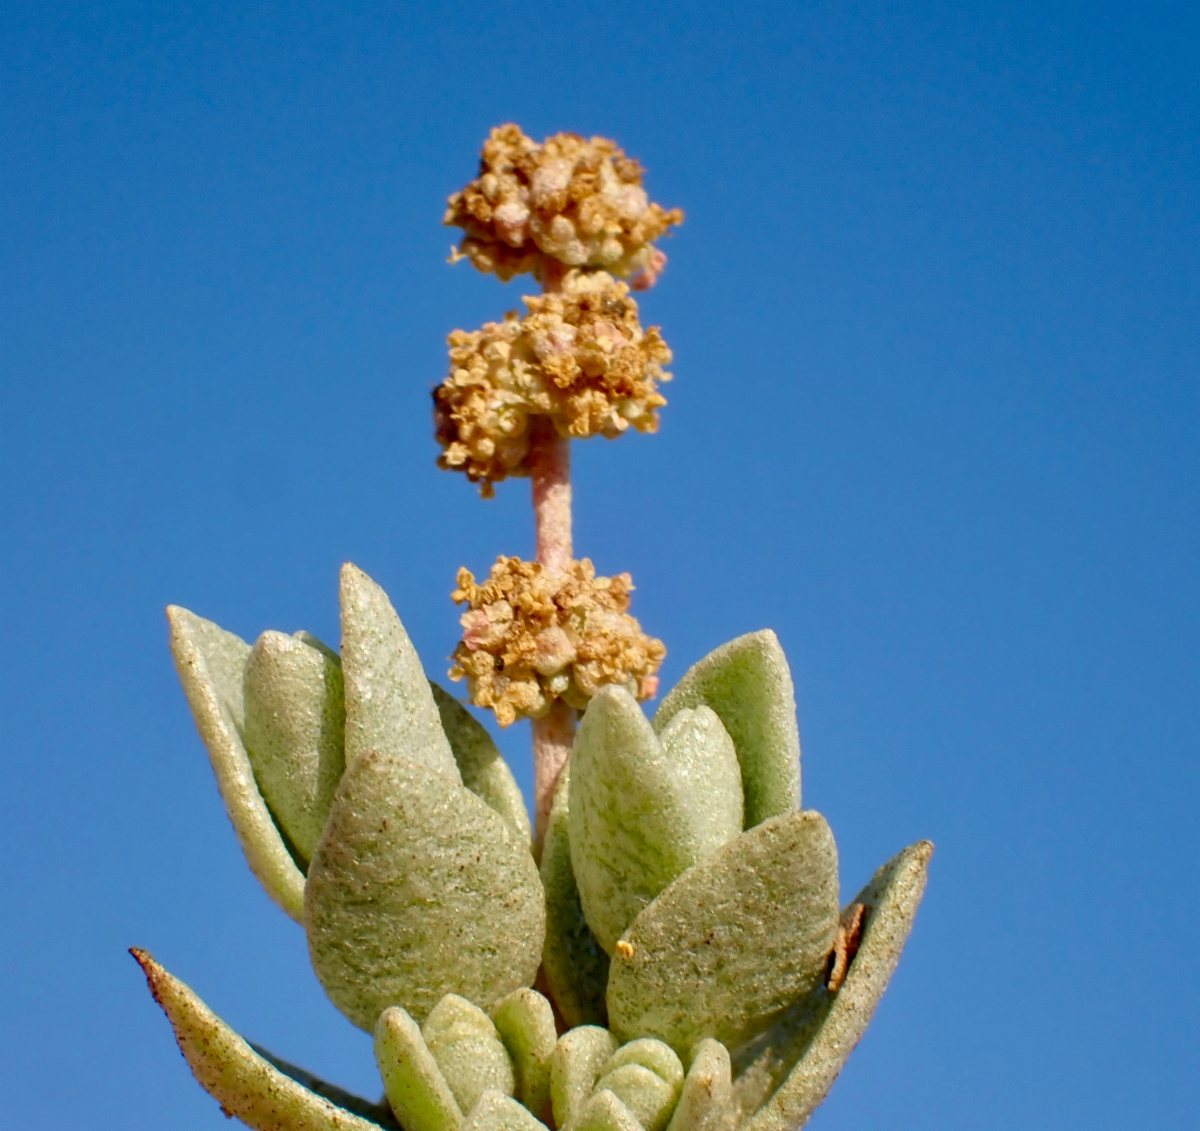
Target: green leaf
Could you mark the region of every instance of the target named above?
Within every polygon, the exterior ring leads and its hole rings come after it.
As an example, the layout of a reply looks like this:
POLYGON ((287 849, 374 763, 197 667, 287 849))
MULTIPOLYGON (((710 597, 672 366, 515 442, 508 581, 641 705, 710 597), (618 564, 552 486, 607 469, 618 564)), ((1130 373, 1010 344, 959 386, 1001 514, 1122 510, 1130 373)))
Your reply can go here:
POLYGON ((587 923, 610 956, 618 938, 642 909, 679 874, 740 831, 740 824, 730 824, 740 787, 731 750, 716 717, 710 712, 688 718, 671 732, 671 752, 664 749, 633 696, 623 687, 609 684, 592 697, 582 721, 573 750, 569 808, 571 859, 587 923), (704 770, 695 764, 696 756, 712 755, 715 765, 704 770), (727 796, 709 797, 703 793, 709 787, 727 796))
POLYGON ((620 1100, 646 1131, 662 1131, 669 1119, 676 1100, 677 1092, 652 1070, 638 1063, 628 1063, 617 1067, 604 1070, 595 1087, 595 1092, 609 1091, 620 1100))
POLYGON ((622 1045, 613 1055, 601 1071, 603 1075, 625 1065, 638 1064, 648 1069, 669 1085, 677 1097, 684 1082, 684 1070, 679 1058, 670 1046, 654 1038, 639 1038, 622 1045))
POLYGON ((515 1076, 512 1062, 496 1027, 488 1015, 461 996, 449 993, 435 1006, 422 1026, 422 1036, 455 1097, 461 1111, 470 1113, 485 1091, 497 1091, 512 1097, 515 1090, 515 1076))
POLYGON ((145 973, 150 990, 172 1024, 181 1052, 199 1083, 220 1105, 227 1116, 234 1116, 256 1131, 379 1131, 379 1125, 335 1105, 296 1082, 251 1049, 247 1042, 216 1016, 189 987, 171 975, 146 952, 135 948, 131 952, 145 973))
POLYGON ((569 1027, 608 1024, 605 997, 610 961, 587 924, 572 869, 569 832, 570 760, 563 766, 555 791, 543 846, 540 872, 546 899, 546 934, 543 955, 543 970, 555 1004, 569 1027))
POLYGON ((546 1127, 518 1102, 500 1092, 488 1091, 483 1094, 464 1126, 463 1131, 546 1131, 546 1127))
POLYGON ((705 705, 694 709, 684 708, 675 715, 659 735, 666 761, 672 769, 682 799, 688 810, 688 824, 696 838, 694 853, 698 861, 743 832, 744 816, 743 784, 733 741, 715 712, 705 705))
POLYGON ((601 1070, 618 1047, 618 1042, 608 1030, 595 1025, 586 1025, 571 1029, 559 1038, 551 1062, 551 1094, 554 1119, 557 1128, 565 1128, 580 1115, 592 1092, 601 1070))
POLYGON ((430 682, 430 687, 440 716, 442 727, 450 745, 465 786, 480 797, 509 822, 519 836, 527 842, 532 841, 532 829, 522 793, 508 765, 485 728, 459 701, 435 683, 430 682))
POLYGON ((179 606, 167 607, 171 652, 198 730, 207 749, 221 796, 248 864, 268 895, 292 918, 302 922, 305 878, 293 859, 260 792, 241 735, 245 720, 243 678, 250 647, 243 640, 179 606))
POLYGON ((783 814, 747 831, 680 876, 635 918, 613 955, 607 994, 610 1028, 622 1040, 654 1035, 683 1055, 702 1037, 712 1037, 731 1047, 767 1025, 772 1016, 808 992, 821 977, 838 928, 837 851, 828 825, 820 815, 810 811, 783 814))
POLYGON ((906 849, 880 868, 854 901, 867 907, 859 948, 839 991, 831 995, 821 986, 812 996, 820 1000, 784 1019, 737 1056, 738 1078, 734 1088, 739 1110, 754 1117, 742 1125, 742 1131, 791 1131, 803 1125, 824 1098, 868 1025, 898 963, 925 888, 933 845, 923 840, 906 849))
POLYGON ((355 565, 348 563, 342 567, 340 583, 342 626, 342 661, 345 690, 345 756, 347 765, 368 750, 403 756, 457 780, 461 780, 455 759, 443 730, 430 687, 413 646, 385 592, 355 565))
POLYGON ((515 1097, 539 1118, 547 1117, 550 1098, 550 1073, 551 1059, 558 1040, 552 1005, 542 994, 530 988, 521 988, 508 995, 493 1008, 491 1016, 511 1059, 516 1075, 515 1097))
POLYGON ((457 781, 409 758, 370 750, 348 765, 309 871, 304 915, 314 970, 332 1001, 353 1023, 370 1032, 383 1009, 399 1004, 420 1022, 447 993, 457 993, 487 1010, 514 989, 532 984, 539 964, 545 928, 545 907, 541 882, 530 852, 503 818, 457 781))
POLYGON ((244 676, 245 710, 244 742, 263 796, 283 830, 306 861, 311 859, 330 809, 334 794, 344 769, 344 733, 345 711, 341 665, 338 655, 305 632, 290 636, 273 630, 263 633, 249 653, 244 676))
POLYGON ((375 1052, 389 1104, 406 1131, 458 1131, 462 1122, 462 1113, 434 1057, 426 1046, 417 1023, 402 1007, 390 1007, 381 1014, 374 1031, 375 1052))
POLYGON ((736 638, 697 662, 663 700, 653 720, 654 730, 661 734, 680 710, 705 705, 715 710, 733 741, 740 765, 745 799, 745 828, 750 829, 770 817, 800 808, 800 748, 792 680, 787 660, 775 634, 768 629, 736 638))
POLYGON ((696 1046, 692 1063, 683 1084, 682 1091, 667 1131, 723 1131, 732 1126, 732 1091, 730 1054, 723 1044, 707 1037, 696 1046))
POLYGON ((570 1131, 644 1131, 636 1117, 612 1091, 606 1089, 598 1092, 590 1097, 580 1112, 578 1120, 571 1126, 570 1131))

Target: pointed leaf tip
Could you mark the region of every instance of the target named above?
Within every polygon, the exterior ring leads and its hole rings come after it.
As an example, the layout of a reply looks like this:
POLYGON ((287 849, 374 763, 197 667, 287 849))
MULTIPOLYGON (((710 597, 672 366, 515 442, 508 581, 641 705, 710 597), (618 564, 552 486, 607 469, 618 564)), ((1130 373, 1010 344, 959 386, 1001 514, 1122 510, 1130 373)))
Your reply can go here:
POLYGON ((181 1051, 198 1082, 219 1103, 226 1116, 235 1116, 255 1131, 379 1131, 379 1124, 357 1116, 308 1090, 253 1051, 249 1044, 212 1012, 189 987, 171 975, 142 948, 131 948, 130 952, 144 972, 150 991, 171 1022, 181 1051))
POLYGON ((461 782, 461 777, 427 679, 416 652, 396 612, 383 589, 355 565, 346 562, 339 577, 343 640, 341 656, 345 693, 345 757, 347 765, 369 750, 402 755, 461 782))
POLYGON ((662 702, 653 720, 654 730, 661 734, 680 709, 705 705, 716 712, 733 741, 741 771, 745 799, 744 826, 748 830, 770 817, 800 808, 800 747, 793 685, 786 657, 773 630, 762 630, 739 637, 718 648, 693 665, 662 702))

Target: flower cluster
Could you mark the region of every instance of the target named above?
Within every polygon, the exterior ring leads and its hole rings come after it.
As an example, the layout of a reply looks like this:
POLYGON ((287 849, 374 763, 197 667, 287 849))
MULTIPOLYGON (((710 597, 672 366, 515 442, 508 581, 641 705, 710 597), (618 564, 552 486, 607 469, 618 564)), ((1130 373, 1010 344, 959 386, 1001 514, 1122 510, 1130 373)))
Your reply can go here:
POLYGON ((493 272, 504 282, 525 271, 544 275, 550 260, 574 267, 602 268, 626 278, 645 271, 654 276, 665 258, 652 247, 653 241, 684 220, 681 209, 666 210, 649 200, 641 185, 643 169, 612 141, 597 137, 587 140, 573 133, 559 133, 539 145, 512 123, 493 129, 483 149, 480 176, 449 198, 444 222, 466 231, 455 258, 468 258, 480 271, 493 272))
POLYGON ((613 439, 631 426, 642 433, 657 431, 657 409, 667 403, 656 387, 672 376, 661 368, 672 359, 658 327, 642 328, 628 287, 604 272, 571 272, 564 278, 562 292, 526 297, 527 315, 510 312, 502 323, 488 323, 478 331, 455 330, 449 337, 451 373, 434 392, 436 438, 443 449, 439 466, 463 471, 489 495, 493 484, 509 476, 527 474, 525 461, 529 448, 529 417, 548 416, 560 434, 574 439, 600 435, 613 439))
POLYGON ((597 578, 591 560, 574 560, 566 570, 550 573, 537 563, 501 555, 481 585, 466 568, 459 570, 453 601, 470 606, 461 618, 463 637, 453 655, 452 680, 466 679, 472 703, 493 710, 502 727, 521 717, 542 717, 556 698, 582 710, 601 685, 621 684, 641 700, 657 694, 657 672, 667 651, 662 642, 643 633, 636 619, 628 614, 632 584, 629 573, 597 578))

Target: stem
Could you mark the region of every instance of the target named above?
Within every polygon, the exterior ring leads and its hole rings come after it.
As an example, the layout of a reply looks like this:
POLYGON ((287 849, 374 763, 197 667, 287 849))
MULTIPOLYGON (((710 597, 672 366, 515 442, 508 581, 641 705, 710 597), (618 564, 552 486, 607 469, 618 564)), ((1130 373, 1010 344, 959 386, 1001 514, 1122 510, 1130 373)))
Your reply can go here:
POLYGON ((548 714, 532 721, 532 737, 534 760, 535 812, 535 855, 539 860, 555 789, 559 776, 571 753, 576 729, 576 712, 561 700, 553 700, 548 714))
MULTIPOLYGON (((549 420, 535 418, 527 463, 531 474, 536 533, 536 559, 549 573, 567 569, 573 559, 569 440, 559 436, 549 420)), ((556 784, 573 746, 576 722, 576 711, 557 699, 545 717, 532 720, 535 791, 535 848, 539 857, 556 784)))
POLYGON ((536 559, 549 572, 556 572, 569 567, 573 554, 569 440, 560 437, 550 420, 538 417, 533 420, 530 450, 527 459, 532 481, 532 496, 536 529, 536 559))

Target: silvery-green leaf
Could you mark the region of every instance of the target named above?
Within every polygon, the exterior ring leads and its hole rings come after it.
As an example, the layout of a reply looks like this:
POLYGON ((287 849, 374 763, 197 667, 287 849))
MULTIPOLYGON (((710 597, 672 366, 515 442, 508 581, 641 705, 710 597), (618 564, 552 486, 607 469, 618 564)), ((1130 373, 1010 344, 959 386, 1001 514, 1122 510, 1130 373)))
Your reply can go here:
POLYGON ((403 1007, 390 1007, 380 1015, 374 1031, 375 1053, 389 1104, 406 1131, 458 1131, 462 1122, 461 1111, 437 1063, 425 1044, 418 1025, 403 1007))
POLYGON ((320 1078, 308 1071, 287 1061, 252 1041, 247 1041, 249 1047, 270 1064, 291 1079, 315 1094, 352 1113, 363 1117, 389 1131, 403 1131, 385 1097, 378 1103, 366 1100, 320 1078))
POLYGON ((639 1063, 628 1063, 603 1072, 595 1086, 595 1092, 609 1091, 620 1100, 646 1131, 662 1131, 669 1119, 676 1101, 677 1092, 655 1072, 639 1063))
POLYGON ((707 1037, 696 1046, 692 1062, 684 1081, 680 1097, 668 1127, 668 1131, 730 1131, 733 1114, 730 1054, 723 1044, 707 1037))
POLYGON ((933 844, 923 840, 900 853, 880 869, 853 902, 866 906, 859 948, 840 989, 834 995, 819 987, 812 996, 822 999, 815 1007, 786 1018, 751 1044, 749 1058, 739 1050, 736 1104, 748 1117, 768 1098, 742 1131, 791 1131, 803 1125, 825 1096, 868 1025, 900 957, 924 891, 933 844))
POLYGON ((464 1125, 463 1131, 546 1131, 546 1127, 523 1106, 514 1099, 500 1092, 488 1091, 483 1094, 464 1125))
POLYGON ((143 950, 131 951, 145 973, 150 990, 172 1024, 181 1052, 201 1086, 216 1100, 227 1115, 234 1116, 256 1131, 379 1131, 378 1125, 339 1107, 302 1086, 253 1051, 247 1043, 213 1013, 188 986, 172 976, 143 950))
POLYGON ((638 1064, 652 1071, 671 1087, 673 1093, 678 1096, 685 1077, 682 1062, 670 1046, 654 1038, 639 1038, 621 1045, 602 1069, 601 1076, 625 1065, 638 1064))
POLYGON ((252 872, 269 895, 291 917, 302 922, 305 879, 284 842, 257 785, 241 734, 244 723, 243 675, 250 648, 243 640, 179 606, 169 606, 170 645, 179 677, 215 773, 220 794, 252 872))
POLYGON ((430 687, 440 716, 442 727, 450 745, 465 786, 480 797, 507 820, 523 840, 532 841, 532 829, 522 793, 509 767, 489 734, 474 716, 455 698, 432 681, 430 687))
POLYGON ((504 997, 491 1011, 491 1017, 510 1056, 516 1075, 515 1097, 539 1118, 547 1114, 550 1096, 550 1062, 558 1040, 552 1005, 542 994, 531 988, 521 988, 504 997))
POLYGON ((485 1091, 497 1091, 510 1096, 515 1092, 515 1076, 512 1062, 497 1030, 490 1017, 476 1006, 459 995, 447 994, 432 1010, 421 1028, 425 1044, 434 1057, 461 1110, 470 1113, 485 1091))
POLYGON ((793 686, 786 658, 775 634, 768 629, 736 638, 697 662, 665 698, 654 716, 654 729, 660 733, 681 709, 706 705, 715 710, 732 739, 739 759, 745 798, 745 828, 751 828, 770 817, 800 808, 800 750, 793 686))
POLYGON ((729 811, 728 799, 710 804, 689 789, 700 781, 720 781, 721 771, 706 775, 688 773, 691 756, 701 747, 720 756, 720 733, 703 718, 674 732, 673 750, 681 758, 678 766, 666 752, 633 696, 622 686, 608 685, 593 696, 584 715, 573 749, 569 805, 571 861, 586 919, 598 941, 610 956, 616 941, 641 910, 678 875, 739 830, 712 817, 729 811))
POLYGON ((744 825, 744 799, 740 767, 732 740, 716 713, 706 705, 694 709, 682 708, 659 734, 666 761, 671 766, 682 798, 689 811, 689 824, 696 836, 696 858, 701 859, 742 832, 744 825))
POLYGON ((409 758, 370 750, 348 765, 310 868, 305 900, 305 919, 312 964, 330 999, 354 1024, 371 1032, 380 1013, 390 1005, 400 1005, 421 1021, 442 997, 453 992, 488 1009, 513 990, 533 983, 541 956, 545 922, 544 894, 532 855, 503 818, 457 781, 409 758))
POLYGON ((618 1042, 608 1030, 595 1025, 586 1025, 571 1029, 560 1037, 551 1060, 551 1094, 553 1115, 557 1127, 566 1128, 582 1111, 592 1092, 600 1071, 618 1047, 618 1042))
POLYGON ((384 590, 354 565, 346 562, 341 571, 340 590, 343 641, 341 654, 345 689, 345 756, 347 765, 368 749, 409 758, 460 781, 458 768, 442 727, 437 707, 417 654, 384 590))
POLYGON ((839 915, 836 847, 827 823, 817 812, 805 811, 776 816, 737 837, 683 874, 637 916, 614 950, 607 993, 610 1028, 621 1039, 656 1036, 683 1054, 702 1037, 712 1037, 731 1047, 766 1026, 771 1016, 807 993, 819 981, 835 939, 839 915))
POLYGON ((306 633, 293 636, 270 630, 262 634, 250 652, 244 674, 245 711, 244 740, 262 795, 282 828, 304 859, 311 860, 344 767, 344 698, 340 660, 334 652, 306 633))
POLYGON ((611 1090, 602 1090, 591 1096, 580 1112, 578 1119, 569 1131, 644 1131, 636 1117, 611 1090))
POLYGON ((546 897, 546 934, 543 955, 543 970, 553 998, 568 1027, 608 1024, 605 997, 610 960, 595 938, 584 916, 571 863, 568 814, 569 810, 570 761, 562 769, 555 791, 543 846, 540 871, 546 897))

